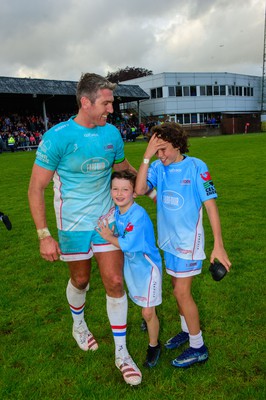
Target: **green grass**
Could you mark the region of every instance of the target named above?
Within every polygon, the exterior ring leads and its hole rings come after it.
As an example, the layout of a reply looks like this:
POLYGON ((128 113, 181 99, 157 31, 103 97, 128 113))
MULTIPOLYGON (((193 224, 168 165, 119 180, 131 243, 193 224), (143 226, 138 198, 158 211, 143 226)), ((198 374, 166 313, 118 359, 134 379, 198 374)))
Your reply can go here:
MULTIPOLYGON (((0 398, 4 400, 59 399, 65 400, 102 399, 166 399, 181 398, 187 400, 235 400, 260 400, 266 397, 265 380, 265 186, 266 134, 261 134, 240 135, 190 139, 190 155, 203 159, 208 165, 219 195, 217 200, 222 224, 225 246, 233 265, 232 270, 221 283, 213 281, 208 270, 209 260, 205 260, 203 273, 194 280, 193 291, 199 307, 204 337, 211 356, 206 364, 179 371, 170 366, 170 361, 177 356, 178 351, 164 351, 158 366, 151 371, 142 369, 144 382, 136 389, 125 384, 120 373, 114 366, 114 350, 113 341, 105 309, 105 296, 97 268, 94 263, 89 300, 86 311, 90 327, 99 342, 99 350, 95 353, 85 353, 79 350, 71 335, 71 318, 65 296, 68 273, 66 265, 61 262, 50 264, 40 258, 35 228, 31 219, 27 199, 27 189, 35 153, 0 154, 0 210, 8 214, 13 224, 13 231, 7 231, 1 222, 0 227, 0 310, 0 398)), ((160 338, 162 343, 179 330, 179 320, 168 276, 164 272, 163 289, 163 303, 158 309, 161 326, 160 338)), ((128 349, 140 367, 144 359, 147 343, 147 334, 140 331, 140 308, 129 302, 128 329, 128 349)), ((127 158, 137 168, 140 163, 147 143, 140 141, 125 144, 127 158)), ((56 235, 56 230, 52 202, 53 191, 51 185, 47 191, 47 211, 50 230, 56 235)), ((146 208, 155 224, 155 207, 149 199, 142 197, 136 200, 146 208)), ((212 238, 208 221, 205 215, 206 249, 208 257, 212 248, 212 238)))

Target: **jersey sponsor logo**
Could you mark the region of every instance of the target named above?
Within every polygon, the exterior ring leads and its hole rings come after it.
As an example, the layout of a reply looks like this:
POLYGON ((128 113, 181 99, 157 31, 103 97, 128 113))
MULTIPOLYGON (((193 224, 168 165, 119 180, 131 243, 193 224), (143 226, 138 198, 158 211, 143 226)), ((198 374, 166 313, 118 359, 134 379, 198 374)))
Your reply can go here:
POLYGON ((204 187, 206 192, 206 195, 209 196, 217 193, 216 192, 216 191, 212 180, 209 181, 204 183, 204 187))
POLYGON ((46 154, 40 153, 42 152, 37 151, 36 156, 37 154, 37 159, 47 164, 49 164, 49 160, 46 154))
POLYGON ((141 302, 146 302, 147 300, 147 298, 146 297, 138 296, 134 296, 134 299, 139 300, 141 302))
POLYGON ((105 221, 107 219, 109 223, 114 221, 114 217, 115 207, 113 206, 106 214, 102 215, 99 219, 99 221, 105 221))
POLYGON ((123 237, 122 235, 123 239, 129 231, 130 232, 133 231, 134 227, 131 222, 129 222, 126 227, 123 233, 123 237))
POLYGON ((96 133, 88 133, 83 135, 85 136, 83 137, 96 137, 100 136, 96 133))
POLYGON ((81 165, 81 169, 82 173, 86 174, 89 173, 93 175, 97 175, 99 174, 104 170, 109 168, 109 161, 104 158, 98 157, 100 158, 92 158, 87 160, 81 165))
POLYGON ((204 181, 208 181, 212 179, 210 175, 209 171, 206 172, 202 174, 200 174, 201 177, 204 181))
POLYGON ((51 142, 50 140, 44 141, 42 140, 39 145, 39 149, 44 153, 46 153, 51 147, 51 142))
POLYGON ((104 150, 107 151, 112 151, 114 148, 113 144, 109 144, 105 146, 104 145, 104 150))
POLYGON ((179 173, 183 170, 182 169, 172 168, 170 170, 169 168, 169 173, 179 173))
POLYGON ((181 185, 190 185, 191 184, 191 180, 189 179, 184 179, 181 181, 181 185))
POLYGON ((184 254, 188 254, 192 253, 192 250, 189 250, 180 248, 176 248, 176 252, 177 251, 180 253, 184 254))
POLYGON ((172 191, 166 190, 168 191, 163 191, 162 196, 162 202, 165 208, 171 210, 177 210, 183 207, 184 203, 184 199, 179 193, 172 191))
POLYGON ((67 124, 64 124, 56 128, 55 127, 55 132, 57 132, 69 126, 68 122, 67 124))

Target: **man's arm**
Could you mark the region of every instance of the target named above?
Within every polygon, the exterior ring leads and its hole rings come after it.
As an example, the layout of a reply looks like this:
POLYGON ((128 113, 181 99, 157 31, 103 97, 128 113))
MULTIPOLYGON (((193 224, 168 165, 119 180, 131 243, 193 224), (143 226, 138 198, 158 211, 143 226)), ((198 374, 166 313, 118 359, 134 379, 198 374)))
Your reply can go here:
POLYGON ((128 170, 135 174, 137 174, 137 170, 129 163, 127 159, 126 159, 120 163, 116 164, 113 165, 113 169, 116 171, 128 170))
POLYGON ((53 176, 54 172, 43 168, 34 163, 28 191, 28 196, 31 213, 35 224, 40 241, 40 250, 41 256, 45 259, 49 261, 57 260, 60 253, 59 245, 52 237, 49 232, 47 226, 46 218, 45 205, 44 193, 46 188, 51 180, 53 176))

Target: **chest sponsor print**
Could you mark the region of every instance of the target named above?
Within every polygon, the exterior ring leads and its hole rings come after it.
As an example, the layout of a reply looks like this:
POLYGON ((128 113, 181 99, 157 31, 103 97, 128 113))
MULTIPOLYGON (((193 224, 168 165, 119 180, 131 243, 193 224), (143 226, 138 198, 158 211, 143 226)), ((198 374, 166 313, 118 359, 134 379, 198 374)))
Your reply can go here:
POLYGON ((95 175, 99 174, 110 167, 110 165, 109 161, 104 158, 100 157, 98 158, 91 158, 87 160, 81 165, 81 169, 82 173, 86 174, 89 173, 95 175))
POLYGON ((184 198, 178 193, 174 191, 167 190, 162 192, 162 201, 163 205, 166 209, 173 210, 177 210, 183 207, 184 203, 184 198))

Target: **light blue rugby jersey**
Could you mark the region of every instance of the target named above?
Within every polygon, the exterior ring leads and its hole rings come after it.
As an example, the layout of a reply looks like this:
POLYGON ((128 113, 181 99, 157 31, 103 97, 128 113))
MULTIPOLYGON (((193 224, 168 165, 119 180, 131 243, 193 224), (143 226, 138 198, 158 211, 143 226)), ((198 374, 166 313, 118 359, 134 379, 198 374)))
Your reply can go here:
POLYGON ((161 271, 161 259, 159 251, 156 244, 153 225, 145 209, 136 203, 133 203, 126 213, 120 214, 118 207, 116 207, 115 214, 116 224, 119 236, 118 239, 121 250, 124 252, 125 258, 125 264, 132 268, 135 265, 144 265, 150 264, 145 257, 145 254, 161 271))
POLYGON ((68 121, 60 123, 45 133, 37 151, 35 163, 43 168, 54 171, 54 204, 58 229, 69 231, 82 231, 93 230, 97 224, 98 218, 107 213, 113 204, 110 194, 110 178, 113 164, 124 161, 124 145, 120 133, 113 125, 107 124, 102 127, 87 128, 76 123, 72 117, 68 121))
POLYGON ((158 160, 152 163, 148 171, 148 178, 147 182, 150 188, 157 187, 157 219, 158 241, 159 247, 163 250, 183 259, 194 260, 202 260, 206 258, 204 250, 204 234, 202 217, 203 217, 202 203, 210 199, 218 197, 207 167, 205 163, 199 159, 192 157, 186 156, 183 161, 165 166, 158 160))

